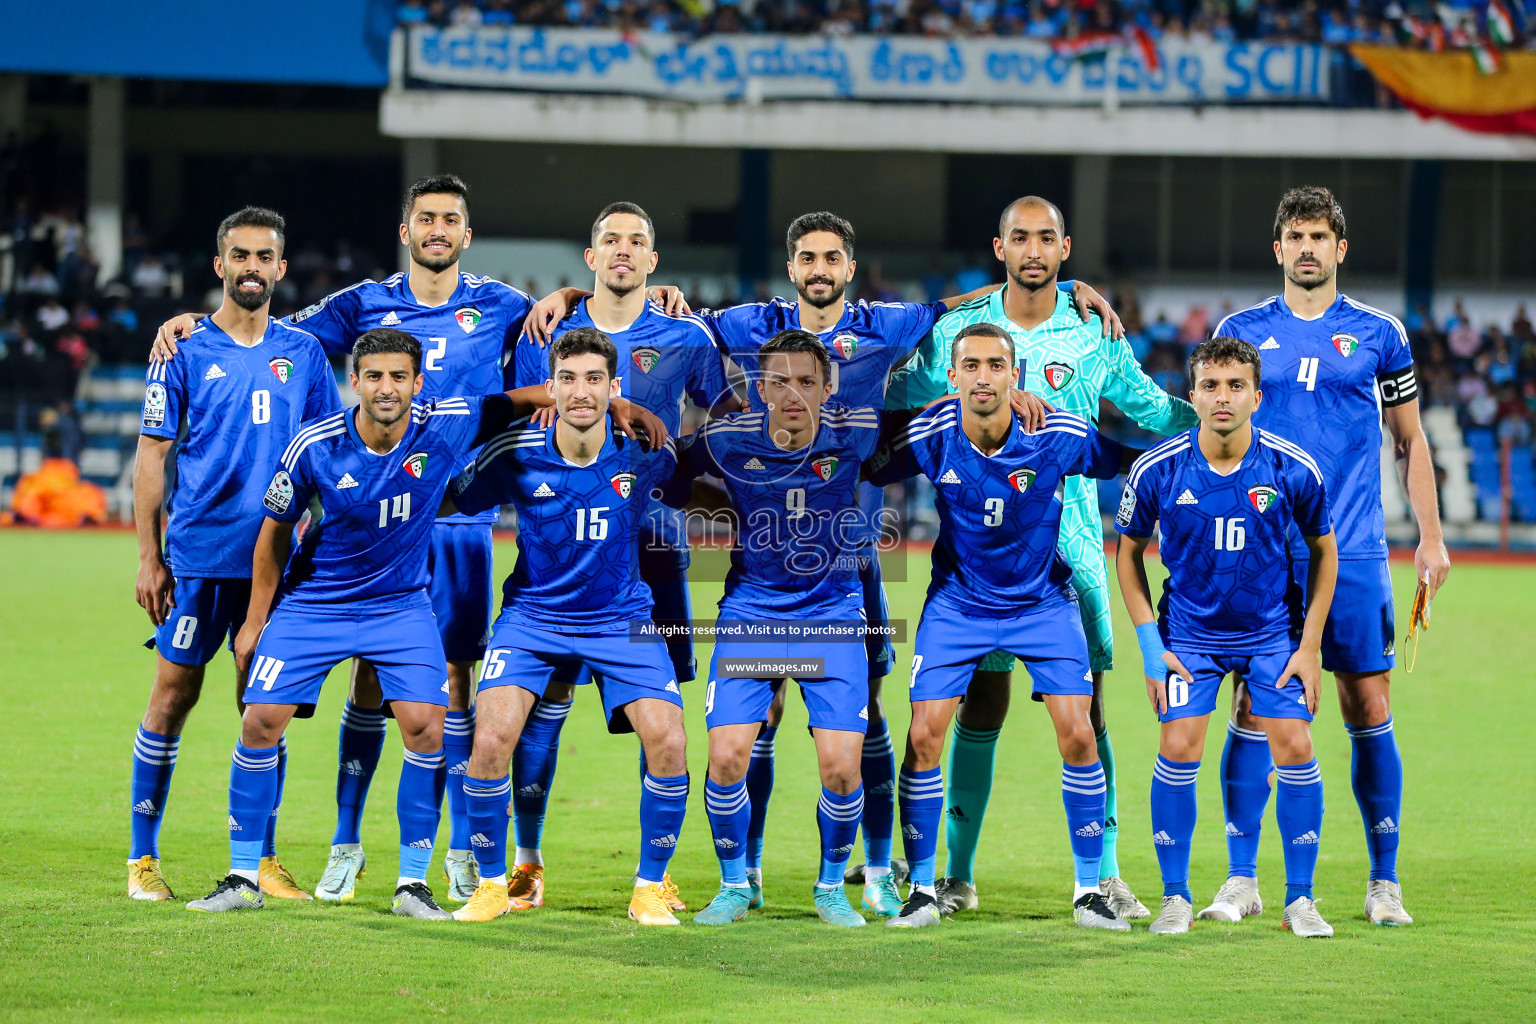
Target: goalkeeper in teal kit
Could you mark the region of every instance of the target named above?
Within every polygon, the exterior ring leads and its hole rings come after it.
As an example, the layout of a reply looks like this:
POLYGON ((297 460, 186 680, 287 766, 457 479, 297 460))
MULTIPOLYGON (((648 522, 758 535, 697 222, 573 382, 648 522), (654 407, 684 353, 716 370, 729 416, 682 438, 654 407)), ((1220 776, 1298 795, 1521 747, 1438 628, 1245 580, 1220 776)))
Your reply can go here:
MULTIPOLYGON (((1107 399, 1143 429, 1167 435, 1193 427, 1197 418, 1188 402, 1166 394, 1143 372, 1126 342, 1105 336, 1096 318, 1085 323, 1055 288, 1062 263, 1071 251, 1060 209, 1042 198, 1025 196, 1003 210, 993 250, 1008 272, 1004 288, 964 304, 942 317, 909 365, 892 381, 890 406, 921 406, 949 392, 952 338, 964 327, 981 322, 995 324, 1012 336, 1021 370, 1020 386, 1060 409, 1096 424, 1100 399, 1107 399)), ((947 774, 946 815, 947 869, 937 886, 938 907, 946 915, 977 906, 973 861, 991 787, 995 744, 1008 707, 1013 656, 997 651, 980 664, 958 715, 947 774)), ((1094 482, 1076 475, 1066 480, 1058 548, 1070 564, 1089 646, 1094 688, 1092 719, 1109 789, 1100 887, 1116 914, 1126 919, 1150 916, 1120 876, 1116 855, 1117 823, 1114 759, 1102 712, 1102 675, 1113 666, 1113 637, 1102 528, 1094 482)))

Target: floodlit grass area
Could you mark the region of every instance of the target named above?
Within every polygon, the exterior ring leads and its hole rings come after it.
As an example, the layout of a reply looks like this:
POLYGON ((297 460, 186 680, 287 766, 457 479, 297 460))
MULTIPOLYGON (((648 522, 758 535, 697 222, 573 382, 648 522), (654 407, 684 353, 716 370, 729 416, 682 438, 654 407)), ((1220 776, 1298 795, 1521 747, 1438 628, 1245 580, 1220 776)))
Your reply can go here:
MULTIPOLYGON (((639 929, 624 914, 637 851, 636 742, 606 734, 595 695, 581 693, 566 730, 546 833, 547 906, 485 925, 408 921, 387 913, 395 870, 394 792, 401 746, 390 737, 363 827, 372 867, 350 905, 269 903, 265 912, 215 916, 188 914, 180 901, 203 895, 228 867, 225 809, 230 753, 237 734, 229 655, 216 659, 182 744, 161 845, 176 903, 135 903, 125 897, 130 748, 154 670, 146 618, 133 602, 135 540, 124 532, 48 534, 0 530, 7 593, 0 614, 0 701, 10 726, 0 777, 0 962, 5 966, 0 1020, 361 1021, 615 1019, 648 1021, 1293 1020, 1492 1021, 1536 1019, 1531 879, 1535 875, 1532 664, 1536 664, 1536 568, 1459 563, 1439 601, 1414 674, 1395 673, 1394 708, 1408 775, 1400 872, 1414 927, 1373 929, 1361 914, 1367 856, 1349 782, 1350 747, 1328 689, 1315 731, 1328 799, 1316 893, 1337 937, 1305 943, 1280 930, 1283 869, 1271 812, 1259 866, 1270 910, 1235 927, 1200 921, 1186 938, 1083 931, 1070 923, 1070 857, 1059 791, 1060 761, 1044 709, 1019 698, 999 749, 997 780, 978 863, 979 911, 924 931, 834 930, 816 920, 810 897, 816 869, 815 762, 802 704, 794 698, 778 741, 778 778, 766 842, 767 909, 730 928, 639 929)), ((1161 893, 1146 806, 1158 728, 1147 706, 1133 638, 1117 600, 1120 667, 1108 677, 1108 714, 1119 764, 1122 873, 1150 906, 1161 893)), ((337 722, 345 691, 344 669, 333 673, 316 717, 291 727, 289 773, 279 835, 282 857, 303 883, 313 884, 324 864, 333 823, 337 722)), ((708 902, 718 878, 703 807, 703 681, 685 687, 694 791, 671 872, 692 909, 708 902)), ((1222 882, 1226 865, 1217 771, 1223 724, 1216 721, 1206 750, 1192 878, 1198 906, 1222 882)), ((927 578, 926 554, 914 550, 890 595, 892 614, 915 627, 927 578)), ((898 751, 905 732, 910 643, 901 646, 886 698, 898 751)), ((720 584, 695 583, 695 615, 711 613, 720 584)), ((721 578, 718 552, 696 554, 696 579, 721 578)), ((1396 568, 1400 624, 1412 593, 1412 569, 1396 568)), ((499 544, 499 570, 510 571, 514 547, 499 544)))

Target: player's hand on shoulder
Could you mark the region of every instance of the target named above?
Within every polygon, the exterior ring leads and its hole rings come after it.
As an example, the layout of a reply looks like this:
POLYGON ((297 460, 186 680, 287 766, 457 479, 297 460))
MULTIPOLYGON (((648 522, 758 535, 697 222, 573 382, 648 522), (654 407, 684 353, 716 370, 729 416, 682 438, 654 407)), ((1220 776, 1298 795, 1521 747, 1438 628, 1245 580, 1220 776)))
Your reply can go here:
POLYGON ((151 351, 151 358, 158 362, 167 362, 178 353, 177 339, 188 337, 201 318, 192 314, 182 313, 164 322, 158 329, 151 351))
POLYGON ((635 403, 622 399, 617 399, 610 405, 610 412, 616 429, 632 440, 638 441, 646 451, 655 451, 665 444, 669 435, 664 424, 654 413, 635 403))
POLYGON ((552 341, 554 328, 568 315, 574 305, 568 290, 560 287, 534 304, 524 321, 520 333, 530 338, 537 344, 543 346, 552 341))
POLYGON ((1047 414, 1056 411, 1055 407, 1033 393, 1014 387, 1010 393, 1010 405, 1026 433, 1032 434, 1037 432, 1043 427, 1047 414))
POLYGON ((151 559, 141 560, 135 586, 137 604, 144 608, 155 628, 163 625, 174 605, 174 579, 161 556, 157 555, 151 559))
POLYGON ((1082 320, 1086 322, 1090 319, 1090 314, 1096 314, 1101 318, 1103 335, 1112 337, 1116 340, 1123 340, 1125 336, 1124 327, 1118 315, 1105 297, 1083 281, 1079 280, 1074 282, 1073 295, 1074 306, 1082 320))
POLYGON ((554 406, 546 406, 538 409, 529 419, 530 426, 542 429, 547 429, 554 423, 558 413, 554 406))
POLYGON ((692 312, 686 300, 682 289, 676 286, 667 285, 663 286, 651 286, 647 291, 648 298, 662 307, 667 314, 673 316, 683 316, 692 312))

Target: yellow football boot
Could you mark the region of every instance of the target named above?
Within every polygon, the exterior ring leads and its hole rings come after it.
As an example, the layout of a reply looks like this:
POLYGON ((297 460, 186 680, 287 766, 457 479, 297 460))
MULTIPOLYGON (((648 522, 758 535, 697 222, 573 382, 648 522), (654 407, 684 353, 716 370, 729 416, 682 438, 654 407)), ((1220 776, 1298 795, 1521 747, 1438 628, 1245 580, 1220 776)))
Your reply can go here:
POLYGON ((653 883, 636 886, 628 910, 628 915, 631 920, 646 926, 678 926, 681 922, 672 914, 661 885, 653 883))
POLYGON ((313 900, 314 896, 309 892, 301 888, 293 876, 274 855, 261 858, 259 865, 259 877, 260 889, 264 895, 276 898, 303 900, 313 900))
POLYGON ((508 913, 508 886, 482 879, 468 902, 453 913, 453 918, 458 921, 472 921, 479 922, 488 921, 508 913))
POLYGON ((662 884, 662 892, 669 909, 675 913, 688 910, 687 905, 681 900, 679 887, 672 881, 669 874, 664 874, 662 884))
POLYGON ((169 900, 174 898, 173 892, 165 881, 161 872, 159 859, 149 855, 129 862, 128 896, 133 899, 151 901, 169 900))

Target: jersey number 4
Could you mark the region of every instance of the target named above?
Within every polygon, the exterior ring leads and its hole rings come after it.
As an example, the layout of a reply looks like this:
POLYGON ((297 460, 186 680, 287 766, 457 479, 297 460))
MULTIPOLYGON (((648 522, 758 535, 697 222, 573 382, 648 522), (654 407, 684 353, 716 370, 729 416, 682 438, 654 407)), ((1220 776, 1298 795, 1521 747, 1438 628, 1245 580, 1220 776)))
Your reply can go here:
POLYGON ((1315 390, 1319 366, 1319 357, 1303 357, 1300 361, 1297 382, 1306 384, 1305 390, 1310 392, 1315 390))

